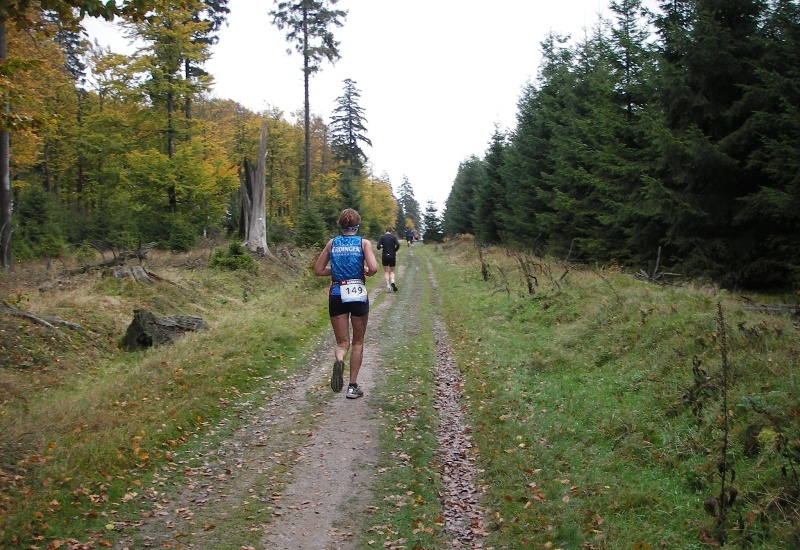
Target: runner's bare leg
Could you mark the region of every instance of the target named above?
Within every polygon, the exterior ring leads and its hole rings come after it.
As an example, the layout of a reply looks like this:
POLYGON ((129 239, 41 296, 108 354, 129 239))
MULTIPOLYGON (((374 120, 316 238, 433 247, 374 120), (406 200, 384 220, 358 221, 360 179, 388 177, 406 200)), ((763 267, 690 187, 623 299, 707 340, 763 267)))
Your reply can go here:
POLYGON ((368 321, 368 314, 360 317, 353 316, 351 320, 353 328, 352 351, 350 358, 350 383, 356 383, 358 375, 362 362, 363 354, 364 338, 368 321))
POLYGON ((343 314, 337 316, 331 317, 331 322, 336 342, 336 347, 334 351, 336 361, 343 361, 346 356, 349 349, 349 322, 350 314, 343 314))

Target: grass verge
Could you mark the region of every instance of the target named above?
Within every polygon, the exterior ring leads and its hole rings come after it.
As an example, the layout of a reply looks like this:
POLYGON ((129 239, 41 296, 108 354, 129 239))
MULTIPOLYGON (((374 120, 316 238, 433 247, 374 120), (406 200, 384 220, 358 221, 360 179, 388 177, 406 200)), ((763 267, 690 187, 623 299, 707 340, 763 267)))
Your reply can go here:
POLYGON ((124 522, 116 520, 135 513, 150 487, 159 485, 158 473, 174 467, 175 456, 201 437, 220 437, 214 426, 227 417, 227 429, 235 429, 237 404, 244 400, 267 400, 283 380, 304 367, 300 358, 328 322, 324 302, 324 282, 307 275, 308 258, 296 258, 286 262, 264 261, 258 274, 209 270, 192 261, 192 270, 171 267, 187 258, 166 255, 153 261, 147 268, 172 282, 149 286, 116 281, 90 274, 58 292, 37 294, 29 285, 4 298, 41 316, 52 315, 81 326, 73 332, 53 331, 19 318, 2 316, 3 357, 0 373, 0 447, 2 451, 0 502, 0 545, 4 548, 57 547, 64 541, 108 545, 124 522), (123 353, 116 347, 134 308, 150 309, 157 315, 194 314, 203 316, 212 328, 207 332, 188 335, 171 346, 134 353, 123 353))
POLYGON ((420 249, 433 264, 442 296, 443 310, 464 378, 474 442, 478 446, 487 490, 484 504, 490 512, 491 528, 487 548, 704 548, 722 545, 755 548, 798 547, 800 436, 797 359, 800 355, 797 318, 747 311, 741 306, 767 298, 686 287, 655 286, 614 270, 589 270, 517 255, 498 249, 478 249, 468 240, 420 249))

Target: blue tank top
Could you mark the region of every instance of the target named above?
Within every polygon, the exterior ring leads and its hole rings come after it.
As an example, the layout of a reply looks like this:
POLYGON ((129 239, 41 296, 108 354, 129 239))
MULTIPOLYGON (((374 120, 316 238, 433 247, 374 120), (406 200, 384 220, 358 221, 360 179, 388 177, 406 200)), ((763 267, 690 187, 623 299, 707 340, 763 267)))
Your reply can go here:
POLYGON ((334 237, 331 247, 329 260, 331 268, 333 284, 331 288, 330 295, 340 295, 339 283, 346 280, 354 279, 364 281, 364 258, 362 246, 362 238, 357 235, 339 236, 334 237))

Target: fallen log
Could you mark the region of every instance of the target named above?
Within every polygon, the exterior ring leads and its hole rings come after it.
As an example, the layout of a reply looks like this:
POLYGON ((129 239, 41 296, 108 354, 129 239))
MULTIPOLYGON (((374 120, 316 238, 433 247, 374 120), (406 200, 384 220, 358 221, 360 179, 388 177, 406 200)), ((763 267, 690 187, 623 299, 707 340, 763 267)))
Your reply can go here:
POLYGON ((147 258, 147 254, 155 247, 156 243, 148 243, 141 246, 135 250, 123 250, 116 254, 112 247, 106 243, 92 243, 93 248, 99 251, 103 258, 101 263, 93 265, 87 265, 67 272, 66 276, 72 276, 89 272, 99 268, 102 269, 108 269, 117 266, 122 266, 130 259, 138 259, 140 263, 147 258), (104 251, 110 250, 114 256, 106 261, 104 251))
POLYGON ((3 301, 0 307, 1 310, 15 316, 24 318, 51 330, 56 330, 53 324, 29 312, 21 310, 14 306, 9 305, 7 302, 3 301))
POLYGON ((790 313, 796 316, 800 316, 800 306, 796 305, 772 304, 774 305, 766 305, 744 306, 742 309, 749 311, 759 312, 763 313, 774 314, 790 313))
POLYGON ((128 327, 121 346, 126 350, 133 351, 172 343, 189 331, 195 331, 207 329, 208 325, 202 318, 193 316, 181 316, 157 317, 151 312, 140 309, 136 309, 131 323, 128 327))
POLYGON ((159 282, 163 282, 175 286, 180 289, 189 292, 190 289, 180 284, 170 280, 164 278, 150 271, 146 271, 146 274, 154 281, 159 282))
POLYGON ((54 335, 60 339, 65 339, 69 340, 70 339, 55 327, 54 324, 63 324, 63 326, 69 326, 70 324, 53 318, 45 319, 37 316, 29 312, 22 310, 3 301, 0 305, 0 312, 4 312, 15 316, 24 318, 46 328, 51 330, 54 335))
POLYGON ((42 293, 50 291, 59 290, 64 290, 68 289, 73 288, 78 285, 73 282, 68 280, 60 279, 56 279, 47 282, 38 287, 38 291, 42 293))

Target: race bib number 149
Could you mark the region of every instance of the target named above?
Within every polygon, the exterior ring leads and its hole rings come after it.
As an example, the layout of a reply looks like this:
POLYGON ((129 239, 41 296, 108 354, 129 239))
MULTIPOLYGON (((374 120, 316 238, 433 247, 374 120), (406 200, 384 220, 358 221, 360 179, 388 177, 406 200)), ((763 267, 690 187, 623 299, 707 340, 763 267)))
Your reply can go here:
POLYGON ((342 302, 363 302, 367 301, 368 295, 365 284, 361 282, 353 282, 340 285, 341 298, 342 302))

